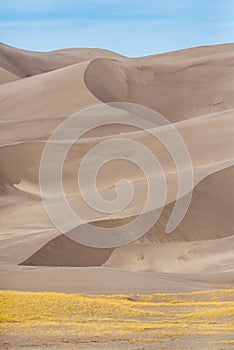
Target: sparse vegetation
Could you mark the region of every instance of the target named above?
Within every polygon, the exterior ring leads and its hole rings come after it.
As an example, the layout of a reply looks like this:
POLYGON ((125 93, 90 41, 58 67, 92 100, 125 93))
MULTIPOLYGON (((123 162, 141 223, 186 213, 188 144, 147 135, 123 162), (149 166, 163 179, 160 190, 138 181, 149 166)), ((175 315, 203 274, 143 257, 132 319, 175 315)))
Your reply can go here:
POLYGON ((175 341, 191 335, 208 336, 218 336, 222 344, 232 344, 230 337, 233 331, 234 297, 234 290, 171 294, 133 295, 110 295, 106 296, 100 295, 64 294, 54 293, 39 293, 4 291, 0 291, 1 307, 1 331, 5 336, 5 344, 9 343, 8 336, 16 343, 23 333, 28 342, 39 343, 46 338, 53 342, 79 343, 92 342, 122 341, 126 341, 130 344, 141 342, 150 343, 156 339, 159 343, 167 339, 175 341))

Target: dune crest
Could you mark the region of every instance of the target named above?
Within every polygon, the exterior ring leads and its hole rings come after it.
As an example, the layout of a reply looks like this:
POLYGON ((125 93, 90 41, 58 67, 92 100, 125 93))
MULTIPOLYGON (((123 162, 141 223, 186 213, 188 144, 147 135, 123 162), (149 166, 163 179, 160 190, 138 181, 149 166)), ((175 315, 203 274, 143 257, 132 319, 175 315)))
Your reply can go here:
POLYGON ((98 57, 111 57, 120 58, 125 56, 123 56, 108 50, 103 49, 89 48, 76 48, 57 50, 52 51, 48 52, 37 52, 19 49, 0 43, 0 65, 5 69, 21 78, 23 78, 47 72, 78 63, 98 57))

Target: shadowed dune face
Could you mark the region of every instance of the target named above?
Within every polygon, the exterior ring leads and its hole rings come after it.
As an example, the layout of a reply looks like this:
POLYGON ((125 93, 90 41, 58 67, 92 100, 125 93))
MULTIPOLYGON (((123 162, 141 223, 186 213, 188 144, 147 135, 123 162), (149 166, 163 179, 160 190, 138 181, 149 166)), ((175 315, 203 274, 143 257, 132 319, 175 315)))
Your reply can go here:
MULTIPOLYGON (((232 184, 234 173, 234 166, 226 169, 209 176, 195 187, 192 201, 184 219, 174 232, 169 235, 165 234, 165 227, 174 204, 174 202, 166 206, 159 220, 149 232, 143 237, 133 244, 128 245, 123 248, 111 249, 102 249, 86 247, 77 243, 62 235, 55 238, 46 244, 22 263, 22 265, 45 266, 101 266, 107 262, 107 266, 137 269, 140 264, 141 268, 154 269, 155 260, 157 261, 160 249, 165 249, 164 254, 166 262, 164 270, 162 261, 160 262, 160 272, 167 272, 168 264, 173 271, 173 261, 179 260, 185 270, 187 262, 185 257, 191 263, 193 259, 197 260, 201 251, 202 257, 206 252, 212 251, 209 245, 209 241, 211 241, 211 247, 214 245, 213 240, 222 239, 232 236, 233 232, 233 220, 234 204, 232 198, 229 194, 232 188, 232 184), (151 259, 147 266, 141 265, 147 257, 147 251, 150 252, 151 259), (182 242, 201 242, 197 245, 181 245, 182 242), (171 249, 175 251, 174 254, 169 253, 171 249), (179 247, 179 255, 175 253, 179 247), (192 253, 188 255, 188 250, 192 253), (171 248, 168 243, 172 244, 171 248)), ((111 227, 124 225, 130 218, 107 221, 95 222, 94 224, 99 227, 111 227)), ((225 244, 221 245, 220 257, 226 260, 225 251, 228 251, 228 261, 230 260, 229 241, 225 244)), ((210 259, 208 258, 202 264, 201 269, 210 269, 210 259)), ((192 270, 192 266, 188 267, 192 270)))
POLYGON ((71 240, 63 235, 61 235, 52 240, 26 260, 20 264, 22 265, 37 266, 76 266, 81 267, 96 266, 100 266, 104 264, 110 256, 113 250, 114 249, 97 249, 81 245, 71 240))
POLYGON ((234 107, 233 95, 234 85, 234 49, 226 54, 220 53, 216 53, 194 58, 189 57, 178 60, 165 60, 163 55, 160 60, 157 56, 148 61, 138 60, 120 61, 108 59, 97 59, 92 61, 87 68, 85 74, 85 81, 88 88, 98 99, 104 102, 114 101, 119 102, 125 101, 144 105, 157 111, 173 122, 201 115, 220 111, 234 107))
MULTIPOLYGON (((66 266, 81 267, 100 266, 136 270, 148 270, 161 272, 228 271, 234 269, 229 247, 232 243, 234 203, 231 196, 234 176, 233 159, 233 130, 234 53, 234 44, 196 48, 152 56, 130 59, 106 50, 96 49, 70 49, 47 52, 33 52, 17 49, 4 45, 0 45, 0 115, 1 119, 0 174, 1 196, 3 200, 1 224, 2 230, 1 239, 5 246, 1 250, 3 262, 30 266, 66 266), (115 101, 136 103, 149 107, 165 116, 181 134, 190 152, 194 171, 194 192, 190 206, 183 220, 173 233, 166 235, 165 228, 174 205, 178 186, 175 174, 175 165, 158 143, 153 149, 165 171, 168 191, 166 205, 159 220, 141 239, 125 247, 102 249, 87 247, 73 241, 57 232, 45 212, 39 190, 39 168, 41 156, 46 142, 52 131, 74 112, 105 102, 115 101)), ((98 179, 98 187, 102 194, 113 196, 115 183, 126 175, 139 191, 132 210, 107 218, 103 213, 93 216, 82 203, 75 174, 85 154, 100 142, 121 136, 151 146, 151 140, 142 133, 111 124, 106 128, 100 128, 81 139, 72 149, 64 163, 63 175, 64 187, 70 204, 75 211, 85 213, 86 222, 101 227, 118 227, 133 219, 139 212, 143 196, 144 180, 141 174, 132 168, 128 169, 122 165, 104 169, 98 179)), ((80 128, 90 123, 89 118, 80 128)))

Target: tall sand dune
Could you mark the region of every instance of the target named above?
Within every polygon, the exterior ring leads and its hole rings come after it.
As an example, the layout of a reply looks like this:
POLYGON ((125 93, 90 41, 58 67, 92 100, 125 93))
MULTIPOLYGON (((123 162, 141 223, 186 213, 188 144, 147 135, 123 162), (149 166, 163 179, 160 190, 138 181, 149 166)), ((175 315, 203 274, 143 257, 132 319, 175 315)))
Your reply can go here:
MULTIPOLYGON (((0 143, 1 249, 1 272, 4 277, 3 288, 29 289, 32 282, 37 290, 80 291, 95 290, 95 278, 98 292, 131 291, 141 290, 140 286, 144 280, 146 291, 154 288, 167 291, 183 290, 188 280, 192 289, 231 285, 230 274, 234 268, 231 248, 233 244, 233 215, 234 209, 232 197, 234 153, 234 99, 234 44, 194 48, 145 57, 128 58, 107 50, 97 49, 69 49, 46 52, 26 51, 0 44, 0 143), (72 114, 104 102, 128 102, 142 105, 160 113, 170 121, 182 137, 190 153, 194 177, 192 201, 182 222, 169 236, 164 231, 177 197, 178 183, 176 166, 164 146, 150 137, 148 133, 121 125, 102 126, 85 135, 71 148, 64 163, 63 174, 63 184, 67 199, 73 210, 83 217, 86 223, 101 227, 116 227, 131 221, 141 212, 147 186, 147 182, 142 171, 126 163, 117 161, 103 168, 97 177, 97 187, 103 197, 112 201, 116 194, 115 184, 124 176, 132 183, 135 191, 132 203, 123 211, 112 216, 91 210, 84 202, 77 186, 77 169, 87 152, 104 141, 116 139, 120 136, 143 144, 157 156, 164 170, 168 192, 164 209, 158 221, 142 238, 124 247, 101 249, 83 246, 62 235, 54 226, 45 211, 39 189, 39 166, 44 147, 53 130, 72 114), (59 279, 72 277, 66 288, 60 285, 59 279), (121 284, 118 289, 113 277, 115 272, 121 284)), ((85 112, 80 129, 85 129, 91 122, 91 116, 99 121, 102 111, 85 112)), ((120 108, 111 108, 111 112, 117 119, 128 115, 120 108)), ((165 126, 157 128, 158 135, 170 135, 169 127, 165 126)), ((55 140, 56 147, 60 147, 62 140, 55 140)), ((88 165, 91 172, 93 165, 91 161, 88 165)), ((101 152, 96 160, 104 158, 101 152)), ((150 208, 155 212, 161 208, 150 208)), ((159 175, 152 172, 152 178, 159 175)))

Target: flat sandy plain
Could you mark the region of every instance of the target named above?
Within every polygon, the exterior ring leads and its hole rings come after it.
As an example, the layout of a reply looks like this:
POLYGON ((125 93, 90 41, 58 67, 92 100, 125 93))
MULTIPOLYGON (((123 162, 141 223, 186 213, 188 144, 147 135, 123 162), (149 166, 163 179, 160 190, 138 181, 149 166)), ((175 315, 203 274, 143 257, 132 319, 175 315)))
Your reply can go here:
MULTIPOLYGON (((70 49, 47 52, 30 52, 0 44, 0 143, 1 249, 1 298, 4 303, 4 347, 15 349, 25 348, 124 349, 228 349, 232 347, 230 311, 234 278, 233 240, 234 110, 234 44, 195 48, 138 58, 128 58, 107 50, 97 49, 70 49), (134 200, 126 210, 111 217, 90 210, 84 203, 77 187, 77 167, 88 150, 100 143, 120 136, 143 144, 156 154, 164 170, 168 189, 165 207, 157 223, 141 238, 127 246, 99 249, 82 245, 61 234, 54 226, 45 212, 39 190, 39 167, 42 153, 51 132, 72 114, 85 108, 108 102, 128 102, 142 105, 160 113, 170 121, 182 137, 190 153, 194 175, 194 186, 191 204, 182 222, 170 235, 165 235, 165 228, 175 203, 178 186, 175 165, 162 145, 153 142, 145 132, 115 125, 99 127, 86 135, 73 146, 68 155, 63 170, 63 184, 68 203, 88 223, 103 227, 117 227, 138 215, 144 202, 146 181, 142 173, 133 166, 117 161, 101 170, 97 180, 97 187, 103 197, 113 199, 116 194, 115 184, 124 176, 134 185, 134 200), (67 294, 20 294, 26 292, 86 293, 86 295, 67 294), (62 302, 63 318, 60 326, 58 319, 58 299, 62 302), (85 300, 90 302, 91 314, 82 306, 85 300), (75 310, 73 320, 67 318, 72 306, 75 310), (44 310, 40 321, 38 310, 44 310), (27 307, 34 303, 34 308, 30 307, 31 317, 27 307)), ((93 116, 87 114, 80 128, 87 127, 91 117, 100 118, 98 112, 93 116)), ((123 117, 119 109, 113 108, 112 113, 117 118, 123 117)), ((160 135, 169 135, 169 129, 165 127, 158 131, 160 135)))

